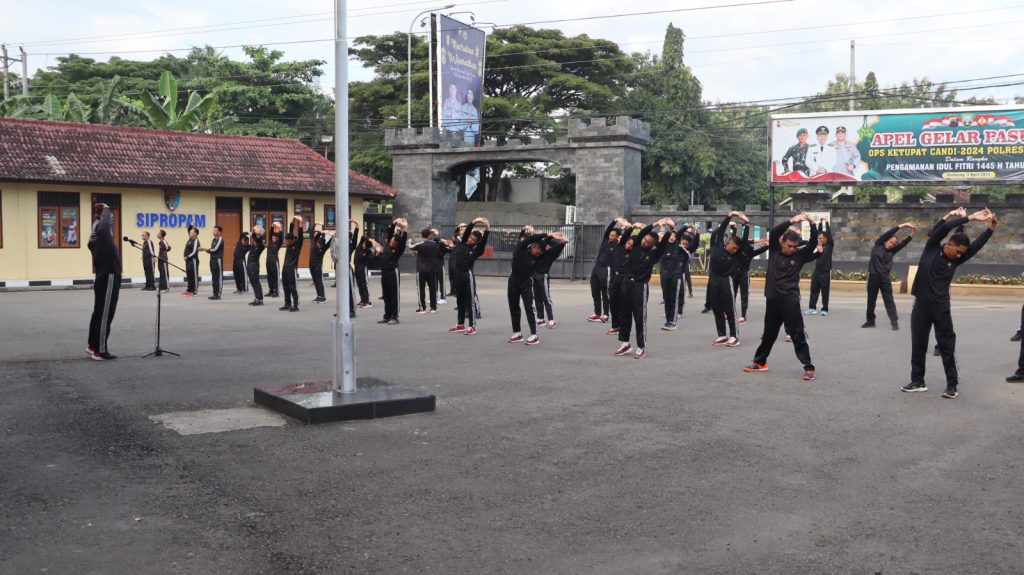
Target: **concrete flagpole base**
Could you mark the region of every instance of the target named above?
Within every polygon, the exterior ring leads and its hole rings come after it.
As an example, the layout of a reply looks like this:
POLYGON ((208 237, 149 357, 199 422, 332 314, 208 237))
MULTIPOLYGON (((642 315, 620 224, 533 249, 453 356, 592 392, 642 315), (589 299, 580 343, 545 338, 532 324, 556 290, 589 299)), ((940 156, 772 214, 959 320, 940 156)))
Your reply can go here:
POLYGON ((409 414, 433 412, 436 408, 436 397, 410 388, 394 385, 372 378, 358 379, 358 389, 350 394, 334 390, 330 381, 295 383, 254 388, 254 402, 273 411, 283 414, 308 424, 373 419, 409 414))

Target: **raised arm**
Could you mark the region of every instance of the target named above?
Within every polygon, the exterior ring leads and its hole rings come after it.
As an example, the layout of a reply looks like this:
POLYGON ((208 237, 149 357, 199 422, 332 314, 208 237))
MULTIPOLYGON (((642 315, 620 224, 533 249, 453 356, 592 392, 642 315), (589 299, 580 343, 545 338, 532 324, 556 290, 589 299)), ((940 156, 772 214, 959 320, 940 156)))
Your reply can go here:
POLYGON ((885 232, 875 241, 874 246, 881 246, 885 244, 890 238, 896 235, 900 228, 900 226, 895 226, 885 232))
POLYGON ((991 237, 998 226, 998 220, 992 211, 985 209, 986 214, 985 219, 975 221, 988 221, 988 228, 982 234, 971 243, 968 249, 959 260, 958 265, 962 264, 978 253, 991 237))

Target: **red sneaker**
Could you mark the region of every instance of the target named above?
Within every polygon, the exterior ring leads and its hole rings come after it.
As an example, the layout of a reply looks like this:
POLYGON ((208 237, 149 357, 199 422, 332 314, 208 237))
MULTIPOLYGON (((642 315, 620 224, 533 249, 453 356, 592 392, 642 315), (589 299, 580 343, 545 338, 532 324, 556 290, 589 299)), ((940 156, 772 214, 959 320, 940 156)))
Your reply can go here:
POLYGON ((547 322, 543 319, 538 319, 537 321, 537 325, 540 326, 545 326, 547 322))
POLYGON ((469 327, 465 330, 464 335, 468 336, 475 335, 477 332, 476 328, 471 326, 472 327, 469 327))
POLYGON ((531 335, 523 342, 527 345, 535 345, 539 344, 539 337, 536 335, 531 335))
POLYGON ((634 355, 634 359, 641 360, 645 358, 646 357, 646 353, 644 349, 639 347, 634 355))
POLYGON ((448 328, 447 332, 450 333, 455 333, 464 332, 465 330, 465 326, 461 324, 448 328))
POLYGON ((557 324, 554 320, 547 322, 547 328, 550 329, 555 329, 557 328, 557 324))
POLYGON ((752 362, 751 364, 743 368, 744 372, 752 373, 759 372, 768 372, 768 365, 766 364, 762 365, 755 362, 752 362))
POLYGON ((586 321, 591 322, 601 322, 605 321, 602 316, 596 315, 591 315, 586 318, 586 321))
POLYGON ((615 335, 619 333, 619 328, 611 328, 605 333, 608 335, 615 335))
POLYGON ((519 342, 523 340, 523 336, 519 333, 516 333, 511 336, 507 341, 509 343, 515 343, 519 342))
POLYGON ((607 315, 604 315, 600 316, 600 321, 603 323, 607 323, 609 320, 609 316, 607 315))
POLYGON ((621 356, 626 355, 632 351, 632 346, 628 343, 622 343, 619 348, 612 354, 616 356, 621 356))
POLYGON ((721 345, 726 344, 729 338, 724 336, 723 337, 719 337, 714 340, 713 339, 712 345, 721 345))
POLYGON ((725 345, 729 347, 735 347, 740 345, 740 341, 735 337, 731 337, 726 341, 725 345))

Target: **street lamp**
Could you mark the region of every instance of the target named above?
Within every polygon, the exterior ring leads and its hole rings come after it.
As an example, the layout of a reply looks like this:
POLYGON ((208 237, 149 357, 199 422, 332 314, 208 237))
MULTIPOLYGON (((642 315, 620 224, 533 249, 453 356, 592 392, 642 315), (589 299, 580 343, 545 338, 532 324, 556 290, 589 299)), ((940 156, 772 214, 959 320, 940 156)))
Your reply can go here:
POLYGON ((407 50, 407 128, 411 128, 411 106, 412 92, 411 85, 412 63, 411 57, 412 39, 413 28, 417 20, 422 16, 436 10, 445 10, 453 8, 456 4, 449 4, 440 8, 433 8, 425 10, 417 14, 413 19, 411 23, 408 35, 407 50))

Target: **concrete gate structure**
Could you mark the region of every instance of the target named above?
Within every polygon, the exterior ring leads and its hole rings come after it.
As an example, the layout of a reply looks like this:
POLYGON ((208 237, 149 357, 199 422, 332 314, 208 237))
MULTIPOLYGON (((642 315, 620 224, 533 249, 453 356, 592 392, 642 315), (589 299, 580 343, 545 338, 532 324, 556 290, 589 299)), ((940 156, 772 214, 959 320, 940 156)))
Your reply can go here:
POLYGON ((576 175, 577 222, 585 224, 602 224, 622 215, 628 216, 641 201, 641 157, 650 141, 650 125, 624 115, 613 119, 597 120, 570 119, 568 135, 548 141, 537 141, 525 144, 519 138, 510 138, 503 146, 493 140, 485 140, 481 147, 470 147, 463 142, 461 133, 451 133, 435 128, 394 129, 385 132, 385 144, 393 158, 393 185, 397 190, 393 214, 405 216, 414 231, 430 225, 454 224, 459 183, 456 178, 475 166, 493 163, 532 162, 553 162, 576 175))

